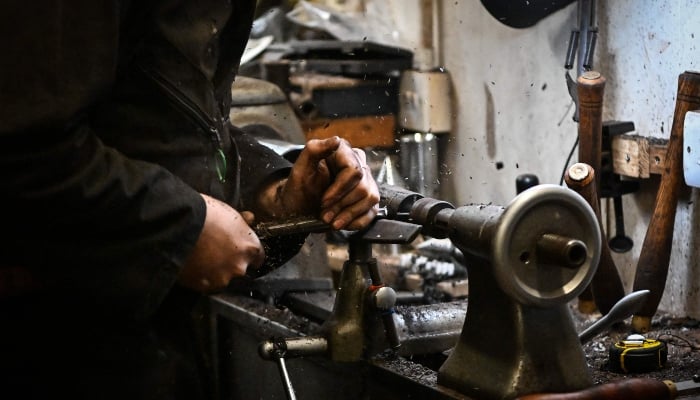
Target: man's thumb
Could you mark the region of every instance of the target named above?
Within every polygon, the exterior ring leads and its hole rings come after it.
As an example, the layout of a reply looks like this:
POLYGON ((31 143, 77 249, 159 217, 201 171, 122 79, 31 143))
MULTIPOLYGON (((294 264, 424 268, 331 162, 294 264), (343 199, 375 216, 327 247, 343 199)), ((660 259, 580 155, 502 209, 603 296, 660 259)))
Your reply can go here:
POLYGON ((307 153, 310 159, 317 162, 330 156, 338 149, 341 143, 341 138, 337 136, 335 136, 325 139, 313 139, 308 141, 306 145, 307 153))

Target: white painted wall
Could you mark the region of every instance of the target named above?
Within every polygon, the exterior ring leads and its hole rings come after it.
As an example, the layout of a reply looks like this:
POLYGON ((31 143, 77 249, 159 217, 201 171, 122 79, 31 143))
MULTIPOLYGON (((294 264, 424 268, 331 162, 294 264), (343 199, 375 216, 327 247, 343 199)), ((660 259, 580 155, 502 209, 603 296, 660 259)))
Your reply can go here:
MULTIPOLYGON (((446 151, 442 160, 444 172, 440 177, 442 197, 459 205, 470 203, 506 204, 515 194, 515 179, 520 173, 538 174, 541 183, 558 183, 568 154, 577 136, 577 125, 572 121, 573 107, 566 88, 563 65, 570 32, 577 24, 576 2, 527 29, 511 29, 492 18, 478 0, 437 0, 439 5, 441 63, 451 74, 454 86, 454 130, 447 141, 446 151)), ((678 75, 686 70, 700 70, 700 0, 610 0, 598 2, 599 33, 595 66, 607 79, 604 120, 633 120, 640 135, 668 138, 674 109, 678 75)), ((689 189, 683 193, 677 212, 670 269, 661 309, 683 316, 700 317, 700 239, 697 235, 700 225, 698 189, 689 189)), ((631 288, 638 257, 654 202, 658 180, 657 176, 643 181, 640 192, 624 196, 626 230, 636 244, 629 253, 613 255, 629 292, 631 288)), ((382 0, 389 8, 400 4, 400 14, 415 15, 416 0, 382 0)), ((400 32, 416 32, 415 17, 407 18, 396 15, 392 18, 400 32)))
MULTIPOLYGON (((605 102, 605 119, 634 120, 638 135, 668 138, 671 130, 679 74, 687 70, 700 71, 700 1, 656 0, 616 0, 600 2, 599 19, 601 34, 599 68, 608 78, 605 102)), ((698 230, 700 219, 698 189, 686 188, 678 205, 670 267, 663 298, 659 307, 682 316, 700 317, 700 239, 698 230)), ((646 182, 643 193, 624 197, 625 211, 629 210, 628 226, 634 237, 636 246, 630 254, 615 259, 628 281, 632 280, 653 205, 658 179, 646 182)))

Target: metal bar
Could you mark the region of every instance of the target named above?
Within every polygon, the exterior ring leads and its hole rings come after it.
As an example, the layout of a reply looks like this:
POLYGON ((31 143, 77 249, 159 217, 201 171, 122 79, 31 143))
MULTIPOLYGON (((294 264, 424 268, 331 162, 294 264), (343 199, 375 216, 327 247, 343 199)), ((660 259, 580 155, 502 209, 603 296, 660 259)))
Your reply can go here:
POLYGON ((280 374, 283 380, 285 392, 288 400, 296 400, 295 392, 290 379, 286 368, 286 364, 283 357, 280 357, 276 359, 280 374))

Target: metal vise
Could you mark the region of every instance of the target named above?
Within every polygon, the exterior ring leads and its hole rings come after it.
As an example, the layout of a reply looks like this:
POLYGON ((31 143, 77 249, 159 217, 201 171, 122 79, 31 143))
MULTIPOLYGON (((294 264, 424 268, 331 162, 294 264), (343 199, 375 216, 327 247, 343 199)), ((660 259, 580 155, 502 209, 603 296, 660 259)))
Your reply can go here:
POLYGON ((469 281, 469 302, 465 321, 459 341, 438 372, 438 384, 480 399, 511 399, 521 395, 538 392, 564 392, 590 387, 592 383, 581 346, 567 304, 585 288, 593 277, 600 255, 601 235, 595 215, 584 199, 569 189, 553 185, 538 185, 521 193, 506 207, 490 205, 471 205, 454 209, 444 207, 444 202, 426 198, 417 200, 410 209, 411 219, 429 229, 434 237, 448 237, 466 256, 469 281))
MULTIPOLYGON (((372 255, 372 243, 389 243, 408 244, 415 240, 420 231, 420 226, 414 224, 386 219, 376 219, 367 230, 351 234, 348 239, 348 258, 342 269, 332 314, 323 324, 321 336, 272 339, 261 343, 258 350, 262 358, 276 361, 285 385, 285 391, 289 400, 295 399, 294 391, 286 370, 284 358, 320 355, 325 355, 334 362, 356 362, 364 360, 388 347, 395 349, 401 346, 393 317, 396 294, 394 290, 383 283, 376 260, 372 255), (384 339, 380 338, 375 328, 384 325, 384 339)), ((258 227, 258 233, 264 236, 277 233, 281 234, 303 231, 315 231, 327 229, 327 225, 317 221, 302 221, 268 227, 258 227)))
MULTIPOLYGON (((333 361, 344 362, 353 362, 368 358, 370 354, 383 350, 378 346, 387 345, 394 349, 400 345, 393 317, 393 308, 396 301, 396 294, 393 289, 383 284, 376 259, 372 256, 372 243, 407 244, 413 242, 421 231, 421 226, 408 222, 411 206, 423 195, 385 184, 381 189, 381 205, 383 211, 367 229, 350 234, 348 238, 348 259, 343 265, 338 284, 338 289, 332 314, 324 323, 322 337, 311 338, 307 337, 275 339, 264 342, 259 346, 259 354, 266 359, 281 359, 288 357, 325 354, 333 361), (377 340, 374 328, 380 318, 384 328, 386 340, 377 340)), ((280 224, 269 225, 262 224, 255 228, 260 237, 278 236, 304 232, 319 232, 328 230, 330 226, 317 219, 303 219, 280 224)))

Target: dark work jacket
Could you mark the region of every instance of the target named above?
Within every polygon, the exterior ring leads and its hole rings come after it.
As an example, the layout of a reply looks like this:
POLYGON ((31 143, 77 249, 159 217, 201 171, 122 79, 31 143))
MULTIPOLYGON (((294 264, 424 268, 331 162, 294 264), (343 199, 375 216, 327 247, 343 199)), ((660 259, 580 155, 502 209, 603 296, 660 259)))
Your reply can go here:
POLYGON ((206 366, 205 349, 197 340, 200 296, 177 287, 176 276, 202 229, 206 209, 198 192, 208 193, 244 211, 260 184, 288 173, 289 163, 228 124, 230 89, 251 26, 255 2, 223 0, 173 0, 131 1, 82 0, 38 2, 7 0, 0 15, 0 222, 5 234, 0 249, 0 397, 26 399, 55 397, 60 394, 76 399, 194 399, 205 398, 210 383, 199 367, 206 366))

